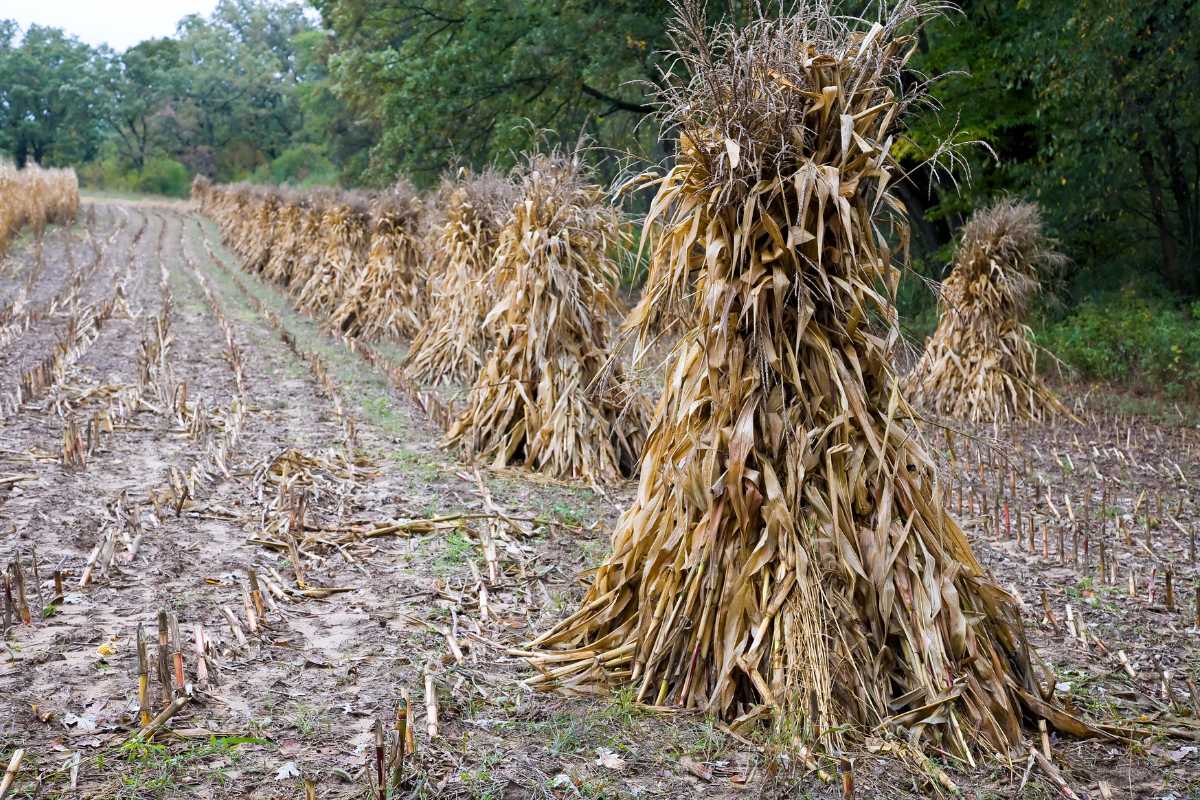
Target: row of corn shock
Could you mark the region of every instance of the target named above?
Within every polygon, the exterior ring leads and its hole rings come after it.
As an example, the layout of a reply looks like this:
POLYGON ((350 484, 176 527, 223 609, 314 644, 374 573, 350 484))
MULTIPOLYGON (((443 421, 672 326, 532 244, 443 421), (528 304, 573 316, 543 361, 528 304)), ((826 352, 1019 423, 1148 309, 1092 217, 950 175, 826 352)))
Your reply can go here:
POLYGON ((556 477, 606 482, 632 475, 645 435, 649 409, 610 358, 611 320, 619 315, 617 254, 626 244, 618 213, 578 156, 555 153, 532 155, 510 174, 460 172, 423 199, 404 182, 379 195, 322 191, 303 194, 240 185, 224 186, 197 179, 192 194, 248 270, 289 289, 298 308, 349 339, 412 338, 404 373, 412 382, 469 384, 466 408, 450 418, 445 443, 499 466, 522 465, 556 477))

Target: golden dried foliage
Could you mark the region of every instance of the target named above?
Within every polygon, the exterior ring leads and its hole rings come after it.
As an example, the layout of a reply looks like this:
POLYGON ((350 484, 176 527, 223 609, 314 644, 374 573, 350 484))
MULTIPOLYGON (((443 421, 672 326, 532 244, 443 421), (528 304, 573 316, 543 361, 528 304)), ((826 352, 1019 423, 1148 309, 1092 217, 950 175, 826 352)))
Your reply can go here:
POLYGON ((370 242, 370 222, 369 207, 366 198, 349 193, 342 193, 326 206, 320 222, 321 239, 318 245, 319 257, 315 267, 297 293, 297 307, 320 316, 329 316, 346 296, 350 288, 357 283, 360 273, 364 270, 370 242))
POLYGON ((875 24, 835 17, 826 2, 806 0, 786 16, 709 28, 702 5, 682 3, 671 30, 682 77, 670 81, 661 99, 666 121, 680 129, 679 161, 659 182, 645 230, 662 220, 663 285, 693 297, 693 324, 674 350, 642 460, 638 494, 612 533, 612 550, 578 609, 531 643, 536 687, 602 693, 617 685, 632 685, 638 701, 704 710, 731 721, 736 731, 767 717, 810 742, 836 749, 847 732, 904 731, 912 744, 962 754, 981 747, 1007 753, 1032 709, 1063 729, 1083 727, 1041 700, 1017 604, 981 567, 960 527, 943 506, 933 458, 924 447, 891 367, 897 332, 894 295, 908 236, 903 206, 887 189, 898 171, 890 149, 917 94, 899 79, 919 28, 939 7, 900 0, 875 24))
POLYGON ((21 230, 27 227, 39 233, 49 224, 62 224, 75 220, 80 202, 76 173, 70 169, 44 169, 32 163, 21 170, 0 161, 0 256, 6 251, 8 246, 21 230))
POLYGON ((1069 413, 1037 375, 1036 349, 1030 328, 1022 322, 1032 299, 1040 292, 1043 278, 1065 261, 1044 234, 1039 209, 1033 203, 1004 200, 974 213, 964 229, 952 271, 942 284, 940 321, 917 364, 907 378, 910 396, 925 408, 940 414, 976 422, 1013 419, 1042 419, 1049 415, 1069 413))
POLYGON ((295 293, 299 293, 319 269, 325 252, 322 243, 324 235, 323 226, 327 208, 336 202, 336 194, 327 190, 320 189, 308 192, 303 203, 298 251, 292 264, 292 270, 285 284, 295 293))
POLYGON ((621 325, 624 332, 651 331, 661 337, 681 334, 687 331, 694 321, 691 316, 694 306, 694 299, 691 295, 695 287, 690 283, 680 287, 672 278, 674 273, 672 259, 679 256, 673 254, 670 237, 662 235, 657 222, 655 228, 642 238, 637 257, 641 259, 647 242, 653 242, 649 255, 648 269, 639 300, 621 325))
POLYGON ((343 330, 353 335, 371 338, 403 336, 412 337, 419 331, 428 309, 425 249, 420 230, 425 210, 420 197, 411 185, 403 180, 386 192, 375 197, 371 203, 371 223, 369 248, 365 263, 333 313, 333 322, 343 330))
POLYGON ((466 407, 447 433, 446 444, 465 448, 498 466, 518 464, 552 476, 606 482, 631 474, 645 437, 647 410, 641 397, 628 392, 620 367, 609 360, 610 314, 619 311, 615 291, 619 275, 611 253, 620 241, 619 218, 578 159, 556 154, 531 156, 524 166, 513 216, 500 235, 488 283, 499 297, 483 322, 495 342, 468 396, 466 407))
POLYGON ((268 280, 286 287, 290 284, 295 267, 305 248, 304 225, 307 209, 307 200, 305 196, 290 193, 283 196, 274 219, 274 228, 272 246, 266 263, 263 269, 263 276, 268 280))
POLYGON ((245 225, 242 233, 243 239, 237 249, 243 254, 242 259, 244 267, 250 271, 259 272, 266 268, 275 245, 276 227, 281 201, 280 193, 275 189, 263 187, 254 189, 248 192, 245 225))
POLYGON ((430 291, 432 307, 425 324, 415 337, 405 367, 412 380, 436 384, 450 381, 473 382, 481 368, 491 340, 484 323, 496 296, 487 278, 500 232, 512 214, 515 192, 512 181, 489 170, 476 175, 460 175, 458 180, 444 180, 438 192, 440 216, 431 246, 430 291))

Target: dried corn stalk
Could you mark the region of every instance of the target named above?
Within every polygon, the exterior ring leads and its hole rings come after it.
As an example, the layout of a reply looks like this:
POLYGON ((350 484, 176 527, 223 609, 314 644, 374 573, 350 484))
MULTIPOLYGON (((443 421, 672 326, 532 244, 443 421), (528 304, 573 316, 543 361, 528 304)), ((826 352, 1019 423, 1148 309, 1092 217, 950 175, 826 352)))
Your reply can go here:
POLYGON ((415 337, 405 367, 412 380, 435 384, 450 381, 473 382, 486 357, 491 340, 483 324, 496 297, 485 278, 491 265, 499 233, 511 216, 515 196, 512 182, 489 170, 480 174, 464 176, 457 182, 444 181, 439 193, 442 219, 431 250, 433 259, 430 271, 432 307, 424 326, 415 337))
POLYGON ((694 324, 675 349, 642 460, 639 493, 614 530, 611 551, 578 610, 532 642, 535 685, 567 691, 605 691, 611 685, 632 685, 639 701, 706 710, 743 727, 763 718, 834 749, 847 731, 905 730, 913 741, 960 754, 982 742, 1003 752, 1021 738, 1022 702, 1040 705, 1017 605, 981 568, 961 530, 941 503, 934 461, 907 420, 911 413, 890 367, 896 332, 894 297, 898 273, 890 243, 908 241, 903 205, 886 189, 897 171, 889 151, 909 106, 919 98, 899 80, 919 27, 937 7, 901 0, 875 26, 833 17, 826 2, 808 0, 788 16, 708 29, 699 3, 683 3, 671 31, 686 80, 671 80, 661 99, 667 123, 681 130, 678 164, 661 180, 645 226, 662 219, 675 291, 694 285, 694 324))
POLYGON ((251 191, 248 200, 248 217, 243 235, 244 239, 240 248, 244 253, 242 261, 244 269, 256 272, 262 271, 267 265, 275 244, 276 222, 280 205, 280 196, 278 191, 272 188, 260 187, 251 191))
POLYGON ((626 393, 619 367, 608 370, 609 314, 616 310, 617 269, 609 253, 619 240, 618 216, 577 159, 556 155, 536 155, 525 165, 513 217, 501 234, 489 280, 500 297, 483 324, 494 332, 495 343, 471 390, 465 409, 450 427, 445 443, 462 447, 499 465, 519 464, 557 477, 607 481, 631 474, 645 436, 646 411, 640 397, 626 393))
POLYGON ((425 266, 425 254, 420 232, 424 207, 419 196, 410 184, 402 181, 387 192, 376 197, 371 204, 372 217, 369 249, 364 267, 357 274, 357 278, 333 313, 333 321, 345 332, 370 338, 403 336, 411 338, 418 332, 428 311, 425 266))
POLYGON ((1029 327, 1022 321, 1032 298, 1040 291, 1042 277, 1065 261, 1043 233, 1040 212, 1035 204, 1005 200, 975 213, 965 227, 952 272, 942 284, 940 321, 922 356, 907 380, 913 400, 938 413, 977 422, 1012 419, 1041 419, 1048 415, 1069 413, 1037 375, 1036 350, 1029 327))
POLYGON ((28 227, 39 233, 49 224, 61 224, 73 221, 77 214, 79 205, 78 181, 72 169, 44 169, 33 163, 20 170, 7 163, 0 162, 0 256, 6 251, 9 244, 23 228, 28 227))
POLYGON ((297 307, 319 315, 329 315, 341 303, 350 287, 356 283, 360 271, 364 268, 369 244, 370 218, 366 199, 349 193, 343 193, 327 206, 321 220, 320 258, 311 274, 297 293, 297 307))
POLYGON ((263 271, 264 278, 285 287, 290 285, 295 266, 302 254, 305 246, 305 241, 303 237, 307 198, 290 193, 283 196, 275 218, 275 230, 271 250, 263 271))
POLYGON ((324 233, 323 227, 326 210, 336 202, 336 196, 332 191, 318 189, 310 191, 304 200, 298 250, 287 285, 295 292, 300 292, 319 269, 325 250, 322 244, 324 233))
POLYGON ((224 241, 240 258, 244 258, 248 239, 251 234, 252 194, 252 187, 246 184, 238 184, 215 186, 209 191, 209 211, 215 219, 224 241))
MULTIPOLYGON (((691 316, 694 306, 694 298, 690 295, 694 290, 693 280, 680 288, 672 278, 674 274, 672 237, 664 235, 657 225, 643 237, 643 242, 653 242, 648 271, 639 300, 621 325, 624 331, 651 331, 663 336, 685 333, 694 321, 691 316)), ((641 257, 643 248, 639 247, 638 257, 641 257)), ((684 230, 677 233, 687 236, 684 230)))

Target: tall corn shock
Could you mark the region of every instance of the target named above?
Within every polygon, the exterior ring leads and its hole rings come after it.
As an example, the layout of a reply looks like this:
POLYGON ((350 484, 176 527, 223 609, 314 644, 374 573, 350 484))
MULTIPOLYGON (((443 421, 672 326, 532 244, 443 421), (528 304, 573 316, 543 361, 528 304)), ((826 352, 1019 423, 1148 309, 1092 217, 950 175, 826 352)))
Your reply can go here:
POLYGON ((244 269, 260 273, 268 264, 277 236, 277 224, 281 199, 278 190, 265 187, 257 187, 250 192, 248 208, 247 230, 242 248, 245 252, 243 260, 244 269))
POLYGON ((499 466, 517 464, 558 477, 607 482, 631 473, 645 437, 646 413, 639 396, 629 394, 621 370, 609 360, 610 316, 618 310, 615 291, 619 276, 610 252, 619 242, 618 217, 576 159, 558 155, 536 155, 526 164, 514 215, 501 234, 489 282, 500 295, 483 325, 494 332, 495 342, 473 386, 465 408, 448 431, 446 444, 467 449, 499 466))
POLYGON ((423 326, 414 339, 405 366, 413 380, 430 383, 475 381, 492 341, 484 324, 496 296, 489 282, 488 276, 499 235, 511 215, 516 192, 511 181, 489 170, 476 175, 462 175, 458 181, 445 180, 439 191, 441 217, 431 250, 430 289, 432 307, 423 326))
POLYGON ((321 267, 326 252, 322 244, 325 233, 324 227, 327 210, 337 203, 337 194, 329 190, 316 189, 310 191, 306 196, 303 207, 298 249, 286 284, 295 294, 299 294, 321 267))
POLYGON ((370 241, 370 217, 366 199, 349 193, 341 193, 326 208, 321 220, 320 259, 297 294, 297 306, 307 311, 320 315, 330 315, 346 297, 350 287, 356 283, 365 263, 370 241))
POLYGON ((287 193, 282 197, 275 219, 275 231, 270 252, 263 270, 264 277, 271 282, 287 287, 290 283, 297 263, 304 250, 303 226, 307 207, 307 198, 294 193, 287 193))
POLYGON ((424 207, 414 188, 406 182, 400 182, 390 190, 372 199, 369 247, 365 264, 333 313, 333 322, 346 332, 371 338, 401 336, 409 339, 418 332, 428 310, 425 255, 420 229, 424 207))
POLYGON ((917 95, 906 95, 899 75, 916 44, 915 32, 938 7, 900 1, 876 24, 835 18, 825 2, 806 0, 789 16, 708 28, 703 6, 683 3, 671 30, 683 79, 673 76, 660 100, 666 122, 680 130, 679 161, 661 181, 646 223, 647 234, 660 219, 675 290, 694 297, 694 323, 673 352, 643 457, 637 498, 616 524, 611 550, 578 610, 532 642, 533 686, 600 693, 615 685, 632 685, 639 701, 709 711, 743 730, 768 717, 784 730, 835 750, 847 732, 903 731, 912 743, 965 754, 980 746, 1008 753, 1030 708, 1063 728, 1084 728, 1040 699, 1017 605, 980 566, 959 526, 942 505, 933 459, 923 446, 891 366, 897 332, 894 296, 907 236, 903 205, 887 190, 898 171, 890 150, 917 95))
POLYGON ((1041 279, 1065 262, 1043 231, 1039 209, 1032 203, 1004 200, 974 213, 964 229, 952 271, 942 285, 939 322, 917 365, 907 378, 910 394, 919 404, 936 413, 977 422, 1017 419, 1039 419, 1069 412, 1037 375, 1037 351, 1030 329, 1023 321, 1031 301, 1041 290, 1041 279))
POLYGON ((0 160, 0 255, 3 255, 11 241, 26 227, 40 233, 48 224, 63 224, 75 219, 80 203, 77 177, 72 169, 44 169, 33 163, 20 170, 0 160))

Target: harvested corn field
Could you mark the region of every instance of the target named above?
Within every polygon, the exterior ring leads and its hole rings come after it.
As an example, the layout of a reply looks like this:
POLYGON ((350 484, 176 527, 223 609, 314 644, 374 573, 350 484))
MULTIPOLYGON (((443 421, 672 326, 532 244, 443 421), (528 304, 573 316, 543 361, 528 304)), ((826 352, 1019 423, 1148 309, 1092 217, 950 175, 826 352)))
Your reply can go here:
MULTIPOLYGON (((188 206, 89 202, 71 227, 54 226, 10 252, 1 287, 8 298, 28 281, 30 309, 56 309, 4 329, 0 510, 7 581, 6 650, 0 663, 1 735, 5 751, 24 750, 14 785, 25 794, 135 797, 263 796, 364 797, 376 774, 375 725, 384 725, 385 773, 395 796, 646 796, 646 792, 841 796, 843 779, 882 796, 923 796, 948 787, 1008 792, 1030 757, 1009 751, 1017 777, 993 769, 995 754, 968 761, 917 762, 896 735, 905 720, 845 731, 852 763, 813 749, 800 759, 786 729, 738 725, 656 696, 644 703, 619 679, 581 684, 575 696, 532 691, 544 678, 526 661, 527 644, 581 601, 621 510, 635 501, 633 483, 609 484, 604 493, 519 470, 476 467, 437 446, 442 433, 399 368, 404 342, 369 348, 316 317, 294 311, 295 298, 225 249, 213 224, 188 206), (412 740, 401 760, 394 745, 398 712, 412 740)), ((1196 533, 1200 448, 1195 419, 1168 412, 1159 423, 1079 401, 1074 422, 936 435, 930 447, 951 454, 940 465, 941 504, 958 520, 981 564, 1012 597, 1029 642, 1046 663, 1032 674, 1046 701, 1098 727, 1142 723, 1169 733, 1162 739, 1080 738, 1027 720, 1026 742, 1049 751, 1054 772, 1035 766, 1027 782, 1055 792, 1056 779, 1080 792, 1133 785, 1136 797, 1196 785, 1185 737, 1194 735, 1196 533)))
MULTIPOLYGON (((580 76, 573 91, 603 103, 576 132, 531 131, 525 150, 490 160, 457 151, 525 136, 469 123, 481 102, 456 108, 452 123, 470 136, 423 147, 428 115, 399 135, 354 84, 380 63, 401 76, 425 56, 399 45, 415 14, 451 29, 446 58, 418 81, 436 88, 442 71, 467 81, 478 34, 491 12, 322 1, 320 37, 302 7, 249 0, 182 23, 175 38, 102 59, 110 87, 145 69, 171 76, 168 103, 106 143, 104 162, 80 165, 84 183, 109 181, 121 159, 137 160, 137 181, 190 184, 190 200, 78 191, 74 171, 0 170, 0 749, 0 798, 543 798, 1178 798, 1200 796, 1200 408, 1194 397, 1068 382, 1039 365, 1048 295, 1069 267, 1037 206, 1015 199, 979 201, 960 234, 948 230, 964 200, 926 208, 914 187, 970 163, 958 132, 923 125, 947 75, 925 78, 926 51, 945 37, 943 4, 902 0, 846 17, 824 0, 712 10, 698 0, 672 2, 659 39, 633 8, 580 25, 572 3, 506 45, 522 59, 570 71, 545 55, 574 27, 617 63, 623 47, 643 54, 612 95, 580 76), (265 27, 270 35, 231 60, 239 93, 280 47, 260 110, 291 138, 289 103, 330 126, 328 148, 310 131, 285 148, 260 113, 236 126, 199 113, 174 60, 200 73, 265 27), (938 238, 959 242, 924 358, 905 370, 906 301, 938 238), (634 140, 663 159, 647 166, 586 142, 619 112, 642 114, 634 140), (341 58, 373 38, 377 14, 394 27, 387 54, 341 58), (167 152, 164 142, 199 123, 204 143, 167 152), (410 181, 389 159, 415 159, 410 181)), ((0 123, 0 146, 60 164, 75 150, 34 140, 30 114, 17 137, 0 123)), ((0 77, 11 59, 0 19, 0 77)), ((0 83, 0 119, 14 102, 0 83)))

